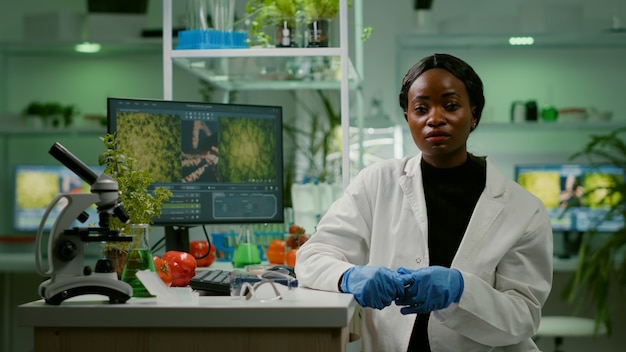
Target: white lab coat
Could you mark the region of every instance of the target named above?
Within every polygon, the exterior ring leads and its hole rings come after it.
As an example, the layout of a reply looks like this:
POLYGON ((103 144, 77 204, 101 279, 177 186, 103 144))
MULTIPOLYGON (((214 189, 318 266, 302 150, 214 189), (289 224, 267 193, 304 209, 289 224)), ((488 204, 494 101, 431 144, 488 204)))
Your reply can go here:
MULTIPOLYGON (((461 271, 464 279, 464 290, 459 303, 431 313, 428 329, 430 344, 432 352, 447 351, 538 351, 531 338, 537 331, 543 306, 551 290, 553 245, 551 224, 541 201, 510 180, 506 179, 487 159, 486 187, 479 199, 457 253, 451 266, 461 271)), ((297 255, 296 272, 301 286, 338 292, 338 282, 343 272, 354 265, 377 265, 395 269, 401 266, 411 269, 427 266, 429 262, 427 239, 427 219, 420 164, 421 154, 401 160, 387 160, 363 169, 349 185, 343 195, 333 204, 319 223, 316 233, 302 246, 297 255)), ((364 351, 406 351, 416 315, 402 315, 399 307, 393 304, 381 310, 363 308, 361 329, 364 351)))

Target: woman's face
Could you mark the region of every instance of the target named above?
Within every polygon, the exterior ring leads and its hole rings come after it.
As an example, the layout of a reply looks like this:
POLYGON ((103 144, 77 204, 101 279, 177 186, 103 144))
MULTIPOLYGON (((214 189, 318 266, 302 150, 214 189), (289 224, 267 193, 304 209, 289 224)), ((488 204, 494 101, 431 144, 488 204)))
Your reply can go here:
POLYGON ((446 70, 437 68, 425 71, 417 78, 408 91, 408 108, 405 114, 414 142, 421 151, 426 162, 436 167, 447 168, 460 165, 465 162, 467 156, 466 143, 470 132, 475 123, 473 115, 474 107, 470 105, 470 99, 464 83, 446 70))

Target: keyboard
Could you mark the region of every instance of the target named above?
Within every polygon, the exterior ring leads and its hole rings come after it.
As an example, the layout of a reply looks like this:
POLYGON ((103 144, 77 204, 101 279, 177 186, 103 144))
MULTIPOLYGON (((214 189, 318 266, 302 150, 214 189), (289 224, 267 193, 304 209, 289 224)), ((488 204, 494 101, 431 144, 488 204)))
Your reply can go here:
POLYGON ((194 290, 205 291, 214 295, 230 295, 230 271, 218 269, 211 269, 207 270, 198 271, 195 276, 191 280, 189 285, 194 290))

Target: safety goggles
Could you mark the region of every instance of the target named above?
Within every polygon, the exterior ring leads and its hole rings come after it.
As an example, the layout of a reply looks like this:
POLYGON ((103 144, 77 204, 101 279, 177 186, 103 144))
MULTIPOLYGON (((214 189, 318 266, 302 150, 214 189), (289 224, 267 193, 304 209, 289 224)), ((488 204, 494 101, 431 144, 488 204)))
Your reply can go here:
POLYGON ((253 273, 235 270, 230 273, 230 288, 231 296, 248 301, 262 301, 260 302, 281 300, 298 286, 298 281, 287 273, 280 271, 266 271, 260 274, 253 273))

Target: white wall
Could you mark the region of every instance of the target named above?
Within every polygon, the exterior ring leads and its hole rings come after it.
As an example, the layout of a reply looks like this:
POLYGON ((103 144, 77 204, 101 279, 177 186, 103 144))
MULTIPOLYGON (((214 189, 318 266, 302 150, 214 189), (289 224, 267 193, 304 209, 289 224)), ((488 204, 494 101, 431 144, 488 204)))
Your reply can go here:
MULTIPOLYGON (((375 27, 373 35, 365 44, 365 84, 364 91, 367 102, 373 95, 382 97, 385 110, 391 113, 400 122, 404 121, 397 100, 401 79, 410 66, 424 56, 440 50, 433 49, 429 50, 397 53, 398 35, 416 33, 412 8, 413 0, 393 0, 394 6, 385 1, 364 0, 364 24, 375 27)), ((464 34, 481 32, 486 33, 510 33, 519 27, 518 9, 523 0, 475 0, 471 1, 455 0, 433 0, 431 32, 464 34), (455 29, 438 28, 446 21, 456 23, 455 29)), ((546 89, 526 80, 519 86, 512 75, 514 71, 505 66, 515 67, 513 62, 506 60, 498 60, 497 56, 487 53, 482 56, 467 56, 471 64, 475 65, 479 74, 489 76, 487 69, 495 60, 499 61, 494 68, 503 73, 501 81, 487 82, 487 94, 505 90, 511 94, 524 90, 519 98, 531 96, 528 92, 539 88, 538 97, 545 100, 547 93, 546 89)), ((626 27, 626 2, 618 0, 603 0, 590 2, 579 0, 562 0, 558 3, 582 5, 583 17, 580 30, 605 30, 611 27, 613 15, 626 27)), ((566 60, 548 62, 546 67, 540 59, 524 65, 524 69, 529 67, 533 70, 517 71, 524 75, 531 74, 536 76, 556 65, 569 64, 566 60), (545 70, 538 70, 543 66, 545 70)), ((583 64, 584 70, 604 70, 603 76, 612 75, 612 71, 604 66, 605 57, 588 52, 590 60, 577 62, 583 64)), ((494 119, 508 119, 508 109, 511 102, 509 97, 499 104, 503 107, 493 107, 494 119)), ((553 88, 563 94, 576 93, 581 91, 577 85, 564 84, 553 88)), ((496 105, 499 97, 494 97, 487 95, 487 104, 496 105)), ((595 96, 601 96, 595 91, 591 92, 587 91, 595 96)), ((615 58, 612 64, 619 63, 619 59, 615 58)), ((553 17, 559 13, 550 13, 553 17)), ((575 58, 576 52, 570 57, 575 58)), ((623 64, 618 67, 623 70, 623 64)))

